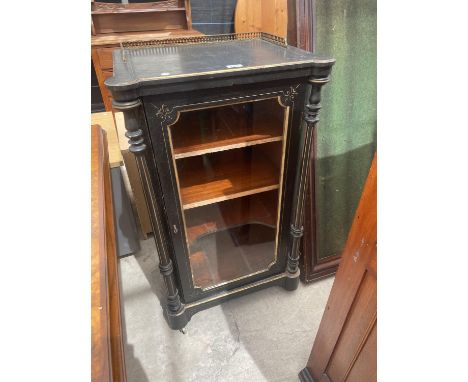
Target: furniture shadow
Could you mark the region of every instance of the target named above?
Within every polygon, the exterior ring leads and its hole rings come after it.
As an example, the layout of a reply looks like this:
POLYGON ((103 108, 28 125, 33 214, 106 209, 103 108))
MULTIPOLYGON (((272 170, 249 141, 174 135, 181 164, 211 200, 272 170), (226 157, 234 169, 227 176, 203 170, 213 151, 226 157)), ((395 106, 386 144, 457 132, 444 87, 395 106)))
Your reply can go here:
POLYGON ((133 255, 135 258, 150 286, 153 293, 157 297, 162 309, 166 304, 166 289, 163 278, 159 270, 159 261, 157 251, 154 244, 154 239, 150 233, 147 239, 140 241, 141 250, 133 255))
MULTIPOLYGON (((134 354, 134 346, 128 343, 127 336, 127 327, 125 317, 125 305, 122 299, 121 308, 121 315, 122 337, 123 345, 124 349, 125 363, 125 370, 127 381, 140 382, 151 382, 145 372, 141 362, 134 354)), ((122 284, 121 273, 119 271, 118 273, 120 287, 122 284)))

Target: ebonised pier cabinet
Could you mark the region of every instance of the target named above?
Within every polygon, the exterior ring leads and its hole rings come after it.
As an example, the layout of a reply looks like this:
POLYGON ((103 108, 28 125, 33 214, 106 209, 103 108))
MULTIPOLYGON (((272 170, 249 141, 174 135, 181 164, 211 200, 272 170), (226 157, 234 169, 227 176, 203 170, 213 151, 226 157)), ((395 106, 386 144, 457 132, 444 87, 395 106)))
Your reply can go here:
POLYGON ((231 298, 273 285, 279 285, 288 290, 296 290, 299 280, 299 244, 303 231, 303 209, 313 131, 318 121, 321 87, 327 83, 334 60, 288 46, 283 39, 262 32, 246 33, 134 42, 125 44, 113 54, 114 75, 105 82, 113 98, 113 107, 123 112, 131 151, 135 154, 149 209, 159 260, 159 266, 167 288, 167 301, 163 304, 166 319, 172 329, 182 329, 196 312, 231 298))

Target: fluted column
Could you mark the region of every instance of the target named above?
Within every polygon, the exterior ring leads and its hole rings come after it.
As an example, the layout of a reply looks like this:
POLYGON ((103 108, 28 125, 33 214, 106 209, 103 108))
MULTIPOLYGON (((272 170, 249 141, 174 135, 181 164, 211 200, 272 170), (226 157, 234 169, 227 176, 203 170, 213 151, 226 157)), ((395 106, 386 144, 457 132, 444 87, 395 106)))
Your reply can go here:
POLYGON ((155 242, 159 258, 159 268, 164 280, 167 291, 167 309, 169 315, 178 313, 183 309, 174 275, 172 261, 170 257, 166 241, 164 237, 163 224, 163 215, 160 207, 157 201, 150 177, 148 166, 146 161, 145 152, 147 148, 142 127, 145 123, 144 113, 143 113, 141 101, 137 100, 126 102, 121 102, 113 101, 113 107, 122 111, 124 115, 125 125, 127 131, 125 135, 129 138, 130 150, 135 156, 139 173, 141 180, 150 217, 155 242))
POLYGON ((295 182, 295 197, 293 203, 292 218, 290 226, 290 233, 292 237, 292 244, 288 254, 287 271, 291 276, 298 274, 298 266, 300 254, 299 249, 300 241, 303 235, 303 222, 304 204, 306 195, 307 181, 309 174, 309 166, 312 148, 313 134, 319 118, 321 94, 322 86, 329 81, 329 75, 334 61, 327 66, 323 67, 316 71, 308 80, 310 84, 310 95, 304 111, 304 121, 300 135, 299 152, 295 182))

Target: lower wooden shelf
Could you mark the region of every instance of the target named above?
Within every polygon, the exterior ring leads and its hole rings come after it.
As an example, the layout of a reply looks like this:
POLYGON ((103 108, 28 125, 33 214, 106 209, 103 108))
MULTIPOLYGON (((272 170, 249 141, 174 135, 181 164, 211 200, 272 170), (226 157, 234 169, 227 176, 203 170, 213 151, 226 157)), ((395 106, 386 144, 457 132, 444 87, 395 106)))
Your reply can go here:
POLYGON ((259 223, 253 223, 212 233, 201 237, 197 242, 198 250, 190 255, 190 260, 195 286, 203 288, 211 287, 265 270, 275 261, 275 247, 276 229, 259 223))
POLYGON ((187 233, 187 238, 194 281, 198 287, 205 288, 238 278, 256 272, 267 269, 274 259, 276 236, 276 227, 278 196, 277 190, 209 205, 190 210, 185 213, 187 233))
POLYGON ((270 192, 257 194, 249 197, 236 199, 188 210, 185 215, 187 234, 187 239, 189 247, 199 238, 205 235, 219 231, 251 223, 259 223, 273 228, 276 226, 277 210, 277 198, 278 194, 275 190, 270 192))

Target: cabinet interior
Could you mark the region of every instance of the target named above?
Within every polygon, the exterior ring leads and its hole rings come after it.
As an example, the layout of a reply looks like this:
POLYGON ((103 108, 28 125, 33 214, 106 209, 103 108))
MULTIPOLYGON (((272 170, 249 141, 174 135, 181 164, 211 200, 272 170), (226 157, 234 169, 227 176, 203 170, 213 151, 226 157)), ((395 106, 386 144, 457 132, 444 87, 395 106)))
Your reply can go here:
POLYGON ((181 206, 183 213, 184 227, 194 286, 205 289, 210 288, 267 270, 276 260, 276 253, 285 141, 287 125, 287 111, 275 98, 260 101, 182 112, 177 122, 169 128, 169 132, 181 206))

